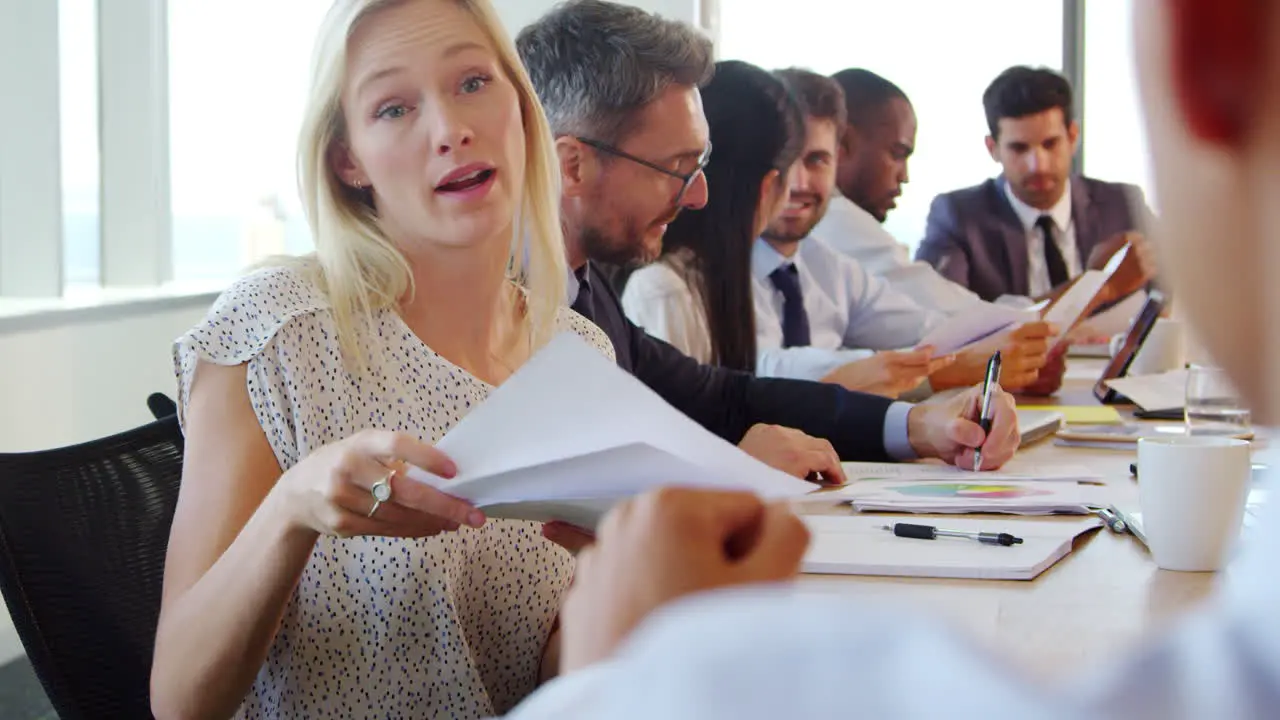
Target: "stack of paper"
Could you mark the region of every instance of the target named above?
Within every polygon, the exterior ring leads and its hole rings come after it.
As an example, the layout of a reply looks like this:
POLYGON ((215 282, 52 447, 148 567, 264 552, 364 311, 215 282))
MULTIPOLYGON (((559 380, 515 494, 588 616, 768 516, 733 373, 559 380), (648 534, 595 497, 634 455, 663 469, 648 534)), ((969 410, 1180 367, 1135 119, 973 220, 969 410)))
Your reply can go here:
POLYGON ((1188 370, 1180 369, 1154 375, 1132 376, 1107 380, 1106 384, 1135 404, 1146 410, 1157 410, 1183 408, 1186 403, 1186 389, 1188 377, 1188 370))
POLYGON ((591 528, 615 502, 665 484, 750 491, 768 499, 793 498, 812 492, 815 486, 768 467, 689 419, 576 335, 568 332, 555 338, 443 437, 436 446, 455 461, 460 473, 449 481, 414 467, 407 475, 484 508, 489 516, 543 521, 560 520, 591 528))
POLYGON ((1056 326, 1059 330, 1059 334, 1050 340, 1051 346, 1056 348, 1083 317, 1096 296, 1110 276, 1110 271, 1089 270, 1077 277, 1069 288, 1050 305, 1043 315, 1044 320, 1056 326))
POLYGON ((899 464, 885 463, 848 462, 841 464, 849 481, 888 480, 910 480, 984 482, 1007 481, 1102 481, 1102 475, 1084 466, 1060 464, 1039 464, 1015 457, 997 471, 976 472, 935 462, 903 463, 899 464))
POLYGON ((936 355, 948 355, 973 346, 988 338, 992 338, 1022 323, 1038 319, 1037 313, 1026 310, 992 304, 986 304, 951 317, 945 322, 938 325, 923 338, 919 346, 934 346, 936 355))
POLYGON ((897 537, 882 529, 886 519, 861 516, 804 516, 813 537, 802 564, 802 572, 921 577, 1030 580, 1034 578, 1071 551, 1074 537, 1102 525, 1096 517, 1054 520, 969 519, 949 518, 937 525, 944 529, 971 532, 1009 532, 1023 539, 1023 544, 1006 547, 983 544, 969 539, 947 538, 924 540, 897 537))
POLYGON ((987 480, 978 474, 968 477, 943 480, 868 480, 853 483, 830 494, 846 499, 859 512, 941 513, 1001 513, 1027 515, 1062 513, 1083 514, 1089 512, 1089 508, 1107 505, 1108 496, 1105 486, 1062 480, 987 480))

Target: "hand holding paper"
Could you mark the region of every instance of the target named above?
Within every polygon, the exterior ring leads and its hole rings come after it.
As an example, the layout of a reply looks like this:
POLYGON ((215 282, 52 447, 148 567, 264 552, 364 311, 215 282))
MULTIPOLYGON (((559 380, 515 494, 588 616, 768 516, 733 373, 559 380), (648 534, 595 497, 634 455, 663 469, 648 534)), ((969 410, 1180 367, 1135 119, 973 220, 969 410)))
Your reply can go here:
POLYGON ((850 390, 865 392, 891 397, 895 397, 917 386, 932 374, 952 363, 955 357, 951 355, 937 355, 932 347, 924 346, 908 351, 890 351, 878 352, 874 356, 843 365, 826 376, 823 381, 840 385, 850 390))
POLYGON ((574 334, 564 333, 552 341, 442 438, 437 447, 456 462, 459 474, 449 481, 415 468, 407 475, 484 508, 489 516, 547 521, 559 520, 591 530, 605 511, 620 500, 666 484, 753 492, 767 499, 798 497, 814 490, 814 486, 767 466, 697 425, 574 334))

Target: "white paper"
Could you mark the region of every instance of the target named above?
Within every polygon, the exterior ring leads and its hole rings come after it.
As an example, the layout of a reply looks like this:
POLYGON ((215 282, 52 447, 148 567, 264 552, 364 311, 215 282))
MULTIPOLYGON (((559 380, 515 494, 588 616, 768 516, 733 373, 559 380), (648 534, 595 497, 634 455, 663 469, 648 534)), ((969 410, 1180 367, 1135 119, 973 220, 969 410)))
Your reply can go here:
POLYGON ((1064 422, 1064 415, 1059 411, 1018 409, 1016 412, 1020 434, 1021 445, 1025 446, 1051 435, 1058 431, 1064 422))
POLYGON ((1032 579, 1070 552, 1075 536, 1102 525, 1096 517, 1054 520, 1035 520, 1004 518, 951 518, 918 522, 946 529, 967 532, 1008 532, 1025 540, 1022 544, 1011 546, 994 546, 963 538, 942 538, 930 540, 897 537, 882 528, 898 519, 849 515, 811 515, 803 518, 811 533, 811 541, 802 564, 802 572, 868 575, 950 578, 1002 579, 1032 579))
POLYGON ((1106 384, 1145 410, 1154 410, 1184 408, 1186 404, 1186 391, 1188 372, 1185 368, 1154 375, 1132 376, 1108 380, 1106 384))
POLYGON ((1108 271, 1089 270, 1082 274, 1044 314, 1043 319, 1059 328, 1060 334, 1050 341, 1050 346, 1056 346, 1063 337, 1072 330, 1109 277, 1108 271))
MULTIPOLYGON (((1088 326, 1092 334, 1100 336, 1110 337, 1117 334, 1127 333, 1134 319, 1147 302, 1148 294, 1144 291, 1140 291, 1131 294, 1123 300, 1104 311, 1097 314, 1085 320, 1083 324, 1088 326)), ((1107 348, 1106 357, 1110 357, 1109 348, 1107 348)))
POLYGON ((1037 319, 1036 313, 1014 308, 990 304, 986 304, 950 317, 932 330, 920 341, 919 346, 933 346, 937 355, 946 355, 959 351, 1025 322, 1037 319))
MULTIPOLYGON (((566 332, 556 337, 444 436, 436 446, 455 461, 460 473, 449 481, 412 467, 407 476, 484 507, 496 508, 490 515, 507 510, 515 517, 557 507, 600 510, 619 500, 665 484, 751 491, 767 499, 792 498, 813 491, 816 486, 772 469, 690 420, 575 334, 566 332), (542 510, 516 507, 528 503, 542 503, 542 510)), ((581 513, 573 518, 549 516, 541 519, 583 520, 581 513)))
POLYGON ((888 463, 844 462, 842 466, 850 482, 857 480, 951 480, 974 481, 1012 480, 1023 481, 1103 481, 1102 475, 1086 466, 1055 463, 1037 463, 1015 457, 998 470, 977 472, 959 467, 934 463, 888 463))
POLYGON ((848 500, 856 510, 866 512, 939 513, 1004 513, 1028 515, 1039 515, 1055 513, 1087 513, 1091 507, 1102 507, 1108 504, 1109 494, 1106 486, 1082 484, 1070 481, 1026 481, 989 479, 978 477, 929 480, 869 480, 854 482, 829 494, 848 500))

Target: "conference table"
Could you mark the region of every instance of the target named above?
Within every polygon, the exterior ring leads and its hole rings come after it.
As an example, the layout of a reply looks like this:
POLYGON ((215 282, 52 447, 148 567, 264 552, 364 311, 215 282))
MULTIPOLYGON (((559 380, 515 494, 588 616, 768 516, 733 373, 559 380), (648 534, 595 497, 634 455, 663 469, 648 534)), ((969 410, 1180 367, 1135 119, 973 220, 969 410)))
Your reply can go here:
MULTIPOLYGON (((1084 533, 1075 540, 1072 552, 1032 581, 963 580, 838 575, 803 575, 804 586, 901 609, 916 609, 943 619, 956 630, 1008 660, 1011 665, 1044 680, 1063 679, 1135 648, 1154 632, 1207 601, 1222 574, 1162 571, 1156 567, 1145 547, 1129 534, 1114 534, 1105 527, 1084 533)), ((1118 507, 1138 509, 1137 482, 1130 476, 1129 465, 1136 460, 1136 450, 1109 450, 1060 447, 1049 437, 1019 451, 1037 463, 1066 463, 1088 467, 1103 476, 1118 507)), ((1055 397, 1027 399, 1029 405, 1074 405, 1097 404, 1090 390, 1103 369, 1101 360, 1072 359, 1061 391, 1055 397)), ((829 507, 814 512, 849 512, 829 507)))

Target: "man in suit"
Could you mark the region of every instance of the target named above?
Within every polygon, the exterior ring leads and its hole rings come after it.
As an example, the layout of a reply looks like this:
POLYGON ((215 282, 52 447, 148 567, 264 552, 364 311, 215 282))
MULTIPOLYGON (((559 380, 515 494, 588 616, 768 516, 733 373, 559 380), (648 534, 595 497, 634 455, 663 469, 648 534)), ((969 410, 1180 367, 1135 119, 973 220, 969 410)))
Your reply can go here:
MULTIPOLYGON (((842 459, 937 457, 961 465, 973 462, 975 448, 981 445, 983 466, 1004 463, 1017 446, 1016 419, 1011 399, 1001 392, 996 425, 986 436, 971 419, 978 401, 973 390, 947 402, 915 405, 852 392, 831 384, 763 378, 698 363, 627 321, 617 296, 595 264, 656 259, 666 226, 680 211, 705 206, 707 191, 702 170, 709 158, 709 133, 698 90, 714 68, 711 41, 690 27, 629 6, 595 0, 576 0, 562 4, 519 33, 516 44, 555 133, 562 183, 561 216, 572 279, 572 307, 604 329, 615 345, 618 362, 668 402, 726 440, 739 443, 755 424, 783 426, 829 441, 842 459)), ((772 448, 751 448, 752 455, 788 458, 795 453, 774 443, 772 448)))
POLYGON ((938 196, 931 206, 925 237, 917 251, 917 258, 931 263, 939 272, 990 302, 1009 295, 1040 299, 1056 297, 1085 269, 1103 269, 1114 254, 1127 246, 1130 250, 1099 296, 1099 303, 1114 302, 1143 287, 1154 278, 1154 259, 1143 233, 1150 218, 1139 188, 1071 175, 1071 164, 1079 138, 1079 127, 1072 115, 1072 89, 1064 77, 1049 70, 1018 66, 1001 73, 985 91, 983 99, 990 134, 985 141, 992 158, 1002 166, 1002 174, 979 185, 938 196))

